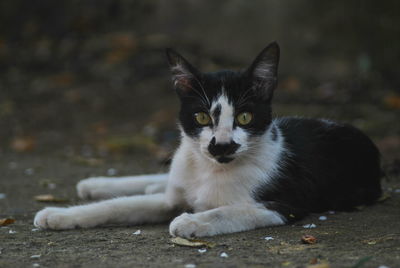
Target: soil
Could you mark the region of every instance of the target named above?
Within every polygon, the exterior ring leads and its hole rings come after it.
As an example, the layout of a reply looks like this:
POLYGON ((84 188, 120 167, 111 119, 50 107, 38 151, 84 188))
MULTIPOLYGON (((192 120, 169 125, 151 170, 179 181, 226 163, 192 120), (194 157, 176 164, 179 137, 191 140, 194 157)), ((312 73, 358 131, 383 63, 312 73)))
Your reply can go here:
POLYGON ((0 185, 1 193, 6 194, 0 201, 0 218, 11 217, 16 219, 16 223, 0 228, 0 267, 52 267, 184 267, 188 264, 194 264, 198 267, 306 267, 312 263, 328 263, 333 267, 376 267, 383 265, 390 267, 400 267, 400 189, 399 177, 395 177, 384 185, 389 198, 371 207, 360 208, 353 212, 329 212, 318 215, 312 215, 294 225, 261 229, 233 234, 205 238, 206 241, 214 242, 216 246, 203 253, 199 252, 197 248, 183 247, 172 244, 167 224, 138 226, 108 226, 99 228, 62 231, 36 230, 32 223, 35 212, 46 206, 67 206, 81 203, 76 196, 74 185, 81 179, 89 176, 116 173, 122 175, 160 171, 164 169, 148 156, 130 154, 125 156, 109 156, 97 162, 93 161, 85 162, 65 152, 19 154, 11 152, 3 153, 0 162, 1 178, 0 185), (58 198, 68 199, 68 203, 39 203, 33 197, 40 194, 52 194, 58 198), (301 237, 307 233, 317 238, 317 243, 310 245, 302 244, 301 237), (306 229, 303 225, 315 223, 316 228, 306 229), (319 216, 327 216, 326 220, 320 221, 319 216), (136 235, 132 234, 140 229, 142 234, 136 235), (228 254, 226 258, 219 256, 224 252, 228 254), (265 240, 270 236, 274 240, 265 240))

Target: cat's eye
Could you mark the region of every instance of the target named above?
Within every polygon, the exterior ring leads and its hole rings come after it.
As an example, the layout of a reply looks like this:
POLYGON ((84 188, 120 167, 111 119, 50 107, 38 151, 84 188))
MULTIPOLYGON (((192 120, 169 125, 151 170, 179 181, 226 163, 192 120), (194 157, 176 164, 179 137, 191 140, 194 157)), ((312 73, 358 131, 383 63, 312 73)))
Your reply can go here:
POLYGON ((237 115, 236 119, 239 125, 247 125, 252 121, 253 117, 253 115, 251 113, 247 112, 243 112, 238 115, 237 115))
POLYGON ((199 112, 195 114, 195 118, 198 124, 205 126, 205 125, 209 125, 211 121, 211 120, 210 116, 206 113, 202 112, 199 112))

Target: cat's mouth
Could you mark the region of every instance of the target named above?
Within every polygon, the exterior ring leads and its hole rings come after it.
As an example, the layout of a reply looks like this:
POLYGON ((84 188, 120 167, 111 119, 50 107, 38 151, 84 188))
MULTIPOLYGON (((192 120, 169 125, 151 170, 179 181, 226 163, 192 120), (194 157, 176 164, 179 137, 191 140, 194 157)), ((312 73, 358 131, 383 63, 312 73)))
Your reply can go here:
POLYGON ((217 157, 216 159, 218 162, 223 164, 228 163, 234 160, 234 158, 225 156, 219 156, 221 157, 217 157))

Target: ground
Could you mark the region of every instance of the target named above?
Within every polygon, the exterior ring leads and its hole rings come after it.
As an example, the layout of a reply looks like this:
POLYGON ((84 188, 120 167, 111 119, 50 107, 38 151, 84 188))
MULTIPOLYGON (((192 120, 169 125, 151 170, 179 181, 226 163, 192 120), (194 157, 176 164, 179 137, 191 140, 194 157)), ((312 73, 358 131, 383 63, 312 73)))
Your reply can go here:
POLYGON ((113 174, 122 175, 161 171, 164 169, 154 161, 136 154, 129 154, 129 157, 107 156, 102 159, 86 158, 78 158, 68 152, 22 154, 13 152, 3 152, 0 162, 1 177, 0 184, 0 192, 6 195, 0 200, 0 218, 11 217, 17 220, 13 224, 0 228, 0 267, 69 267, 184 267, 188 264, 194 264, 198 267, 306 267, 312 263, 328 263, 333 267, 378 267, 382 264, 392 268, 400 266, 400 192, 399 177, 384 182, 384 188, 390 198, 370 207, 360 208, 353 212, 330 212, 310 216, 294 225, 266 228, 233 234, 204 238, 204 240, 216 243, 215 247, 201 254, 197 248, 176 246, 171 242, 167 224, 140 226, 110 226, 86 230, 51 231, 35 229, 32 223, 35 212, 46 206, 65 206, 80 203, 75 192, 75 184, 81 179, 89 176, 113 174), (67 203, 39 203, 33 197, 40 194, 52 194, 58 198, 68 199, 67 203), (302 244, 300 240, 304 234, 311 234, 317 238, 317 243, 313 245, 302 244), (314 223, 317 228, 305 229, 303 225, 314 223), (326 216, 327 220, 323 221, 319 220, 319 216, 326 216), (219 256, 224 252, 228 254, 226 258, 219 256), (132 234, 138 230, 142 232, 138 235, 132 234), (270 236, 274 240, 265 240, 270 236))

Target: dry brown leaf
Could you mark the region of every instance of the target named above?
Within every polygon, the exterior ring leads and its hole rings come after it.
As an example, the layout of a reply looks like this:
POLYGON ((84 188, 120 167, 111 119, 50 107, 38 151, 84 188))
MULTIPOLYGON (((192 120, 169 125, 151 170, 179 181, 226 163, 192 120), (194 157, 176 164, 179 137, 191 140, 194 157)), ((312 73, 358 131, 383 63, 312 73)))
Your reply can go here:
POLYGON ((200 240, 189 240, 184 238, 178 237, 176 237, 171 239, 171 242, 175 244, 180 246, 195 247, 206 247, 211 248, 215 247, 215 245, 214 243, 200 240))
POLYGON ((60 203, 64 203, 69 201, 66 199, 57 198, 51 194, 44 194, 42 195, 38 195, 34 197, 35 200, 39 202, 47 202, 60 203))
POLYGON ((14 151, 19 152, 29 152, 35 149, 36 145, 36 140, 32 137, 15 137, 11 142, 11 147, 14 151))
POLYGON ((400 109, 400 96, 394 95, 390 96, 388 96, 384 98, 384 102, 387 107, 393 109, 400 109))
POLYGON ((315 244, 317 241, 316 237, 315 237, 311 235, 303 235, 301 239, 301 241, 305 244, 315 244))
POLYGON ((15 219, 7 218, 3 218, 5 219, 0 219, 0 226, 6 226, 11 224, 15 222, 15 219))

